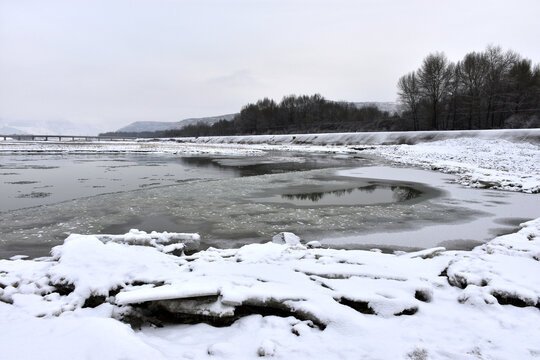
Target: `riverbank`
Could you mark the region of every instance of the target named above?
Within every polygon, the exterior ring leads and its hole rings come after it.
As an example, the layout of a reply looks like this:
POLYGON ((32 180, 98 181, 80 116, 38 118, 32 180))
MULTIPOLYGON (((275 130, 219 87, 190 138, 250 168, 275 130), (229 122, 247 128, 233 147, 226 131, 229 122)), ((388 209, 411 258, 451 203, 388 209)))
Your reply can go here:
POLYGON ((34 142, 0 141, 0 154, 56 154, 137 153, 162 153, 184 155, 199 155, 260 156, 270 151, 313 152, 378 157, 399 164, 444 172, 457 175, 459 183, 467 186, 533 193, 540 193, 540 129, 517 129, 513 130, 438 131, 424 132, 352 133, 322 134, 270 135, 161 139, 140 139, 130 142, 34 142))
POLYGON ((1 354, 6 358, 31 359, 38 357, 51 359, 98 358, 162 359, 185 358, 245 359, 263 357, 311 359, 390 358, 533 358, 540 354, 537 338, 540 334, 540 282, 536 275, 540 269, 540 219, 523 224, 519 232, 496 238, 470 251, 447 251, 437 248, 411 253, 384 254, 368 251, 320 249, 316 243, 300 244, 291 234, 265 244, 254 244, 235 249, 210 249, 187 256, 181 254, 182 249, 198 239, 197 235, 132 232, 123 236, 72 235, 60 246, 54 247, 51 258, 0 260, 0 323, 3 330, 1 354))

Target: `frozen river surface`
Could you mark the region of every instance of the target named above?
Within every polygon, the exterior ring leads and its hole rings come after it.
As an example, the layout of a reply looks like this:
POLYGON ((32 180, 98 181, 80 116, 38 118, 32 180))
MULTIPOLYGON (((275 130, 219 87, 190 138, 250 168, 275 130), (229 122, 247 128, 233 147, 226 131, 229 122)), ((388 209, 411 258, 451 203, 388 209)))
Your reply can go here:
POLYGON ((0 188, 2 195, 0 206, 0 259, 20 254, 35 256, 47 255, 51 247, 62 243, 69 233, 91 234, 100 233, 122 234, 133 228, 147 231, 198 232, 202 238, 202 248, 213 246, 223 248, 235 247, 252 242, 267 242, 274 234, 284 231, 294 232, 307 240, 320 240, 324 245, 339 248, 398 250, 410 250, 441 245, 451 249, 468 249, 497 235, 514 231, 519 223, 537 216, 540 206, 536 203, 537 195, 465 188, 452 182, 452 176, 427 171, 390 167, 384 161, 352 156, 283 152, 270 152, 261 156, 182 156, 170 154, 32 155, 2 155, 0 166, 0 188))

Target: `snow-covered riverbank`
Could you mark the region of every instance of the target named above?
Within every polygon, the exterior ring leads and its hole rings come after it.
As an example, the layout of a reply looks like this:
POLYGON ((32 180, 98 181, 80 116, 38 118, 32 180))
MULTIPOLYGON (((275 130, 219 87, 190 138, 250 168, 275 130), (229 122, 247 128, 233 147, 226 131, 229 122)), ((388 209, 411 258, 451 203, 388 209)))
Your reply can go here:
POLYGON ((390 132, 366 133, 278 135, 188 138, 179 140, 193 143, 199 145, 236 144, 247 148, 251 147, 260 150, 319 151, 346 153, 350 152, 381 157, 396 163, 420 167, 458 175, 460 183, 467 186, 533 193, 540 193, 540 129, 521 129, 517 130, 440 131, 426 132, 390 132))
POLYGON ((384 145, 415 144, 423 142, 427 142, 461 138, 471 138, 485 140, 506 140, 516 142, 525 142, 540 143, 540 129, 506 129, 504 130, 469 130, 447 131, 421 131, 399 132, 373 132, 339 133, 299 134, 275 135, 252 135, 190 138, 180 138, 179 141, 206 144, 225 144, 280 145, 284 146, 293 145, 335 146, 352 145, 384 145))
POLYGON ((465 138, 459 138, 412 145, 396 145, 380 146, 366 151, 385 158, 397 163, 458 175, 458 182, 464 185, 481 188, 492 188, 510 191, 520 191, 530 193, 540 193, 540 146, 525 142, 512 142, 504 140, 465 138))
POLYGON ((497 238, 471 251, 448 251, 438 248, 412 253, 385 254, 367 251, 320 249, 314 244, 275 243, 253 244, 237 249, 211 249, 188 256, 171 254, 198 240, 196 235, 133 232, 124 236, 93 236, 73 235, 52 251, 52 257, 33 260, 0 260, 0 323, 3 330, 1 351, 3 358, 32 359, 114 358, 147 359, 191 358, 244 359, 266 356, 307 359, 398 358, 532 358, 540 355, 540 280, 540 219, 523 224, 519 232, 497 238), (134 331, 125 323, 143 327, 134 331), (225 326, 213 328, 202 321, 225 326))
POLYGON ((287 151, 320 152, 380 157, 395 163, 435 170, 457 175, 460 183, 467 186, 533 193, 540 193, 540 129, 521 129, 513 130, 444 131, 436 132, 351 133, 325 134, 269 135, 217 137, 183 138, 158 141, 142 139, 130 142, 34 142, 0 141, 0 153, 59 153, 63 154, 76 153, 159 153, 201 155, 233 155, 252 156, 261 155, 269 151, 287 151))

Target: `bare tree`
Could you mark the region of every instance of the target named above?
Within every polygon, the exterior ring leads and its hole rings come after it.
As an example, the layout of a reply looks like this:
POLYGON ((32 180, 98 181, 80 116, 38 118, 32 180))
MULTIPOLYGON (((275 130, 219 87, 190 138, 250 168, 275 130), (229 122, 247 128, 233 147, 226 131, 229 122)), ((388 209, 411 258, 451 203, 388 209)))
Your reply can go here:
POLYGON ((432 112, 432 128, 437 129, 439 128, 439 121, 438 117, 439 113, 439 105, 447 94, 449 89, 450 83, 452 77, 453 67, 449 65, 448 59, 444 53, 435 52, 437 53, 430 54, 424 59, 421 67, 418 71, 418 75, 421 91, 423 94, 429 101, 432 112))
POLYGON ((519 55, 510 50, 503 54, 502 48, 499 46, 494 46, 490 45, 486 49, 484 53, 487 63, 488 70, 487 68, 485 87, 485 92, 487 104, 486 115, 486 124, 490 124, 492 128, 495 126, 495 115, 496 111, 500 111, 504 106, 504 90, 503 88, 507 79, 505 78, 513 64, 519 59, 519 55))
POLYGON ((464 98, 468 106, 468 128, 472 129, 473 114, 478 120, 477 127, 480 128, 482 127, 481 121, 479 116, 480 112, 480 104, 487 79, 488 68, 488 62, 485 54, 473 52, 466 54, 464 59, 460 63, 459 80, 462 85, 464 98))
POLYGON ((407 110, 407 115, 413 115, 415 123, 420 119, 430 119, 432 129, 458 129, 509 127, 529 127, 540 122, 540 65, 533 65, 532 61, 510 50, 504 52, 499 46, 488 46, 484 52, 471 52, 455 64, 448 61, 443 53, 432 53, 425 58, 420 69, 399 79, 398 84, 398 98, 407 110))
POLYGON ((399 102, 405 106, 407 110, 411 114, 413 122, 413 127, 414 131, 419 130, 418 109, 421 99, 421 95, 418 79, 416 72, 412 72, 399 78, 398 83, 398 96, 399 102))
POLYGON ((448 104, 447 119, 446 121, 447 125, 444 129, 455 129, 457 124, 458 114, 458 104, 461 99, 461 92, 462 92, 460 80, 461 67, 461 63, 459 61, 453 68, 453 72, 450 80, 448 94, 448 104), (451 119, 451 126, 450 124, 451 119))

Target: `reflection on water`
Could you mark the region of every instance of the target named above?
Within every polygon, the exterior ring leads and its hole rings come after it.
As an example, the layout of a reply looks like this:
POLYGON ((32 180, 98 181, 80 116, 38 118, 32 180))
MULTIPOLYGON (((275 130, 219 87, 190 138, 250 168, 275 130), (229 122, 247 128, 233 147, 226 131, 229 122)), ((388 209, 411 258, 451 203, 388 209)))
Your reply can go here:
POLYGON ((421 195, 421 191, 408 187, 398 186, 371 185, 367 186, 322 192, 315 192, 295 194, 282 194, 281 198, 287 200, 296 205, 301 205, 306 202, 319 203, 324 199, 325 204, 332 203, 336 205, 344 205, 349 203, 346 198, 358 205, 381 203, 389 202, 401 202, 416 198, 421 195))
POLYGON ((302 191, 292 193, 290 188, 277 189, 269 196, 265 196, 252 199, 261 203, 280 203, 297 207, 330 206, 355 206, 398 203, 420 198, 425 195, 421 189, 403 184, 397 185, 393 183, 379 183, 354 187, 342 188, 318 188, 308 192, 309 187, 302 189, 297 189, 302 191))
POLYGON ((240 177, 293 172, 332 168, 336 167, 357 166, 361 163, 366 161, 365 159, 351 158, 337 158, 312 154, 299 154, 296 156, 285 155, 277 153, 270 156, 255 156, 250 158, 240 157, 206 157, 200 156, 182 157, 177 160, 187 166, 191 166, 221 170, 234 170, 240 177))

